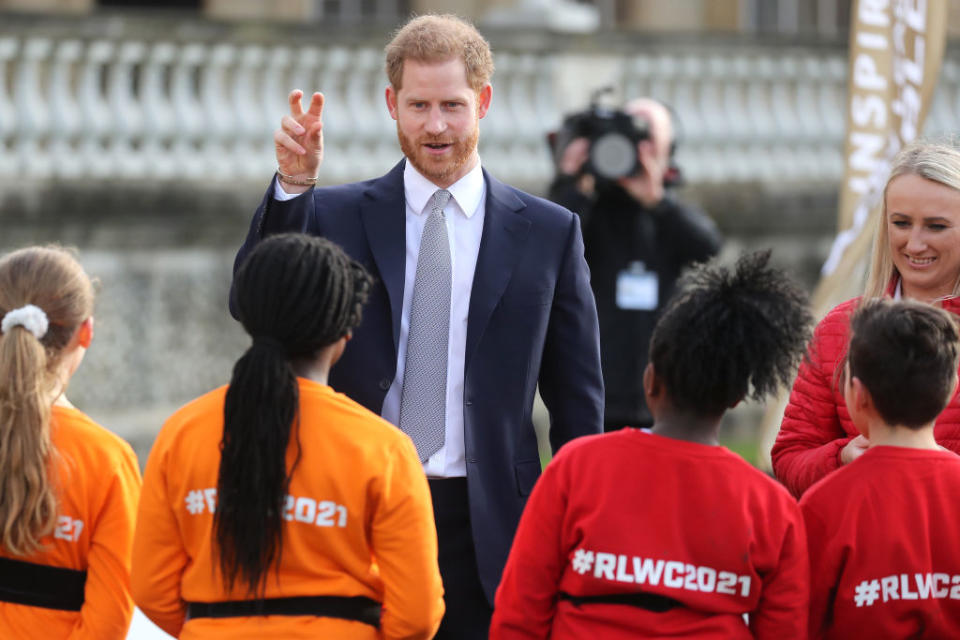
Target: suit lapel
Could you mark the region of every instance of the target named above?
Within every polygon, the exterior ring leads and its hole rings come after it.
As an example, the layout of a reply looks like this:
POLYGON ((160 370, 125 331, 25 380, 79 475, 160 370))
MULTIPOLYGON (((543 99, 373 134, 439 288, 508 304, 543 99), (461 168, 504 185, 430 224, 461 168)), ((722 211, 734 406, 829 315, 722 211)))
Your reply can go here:
POLYGON ((470 362, 493 311, 503 294, 518 262, 531 222, 517 213, 526 206, 507 186, 492 177, 484 170, 487 191, 484 223, 473 283, 469 309, 465 355, 465 370, 469 369, 470 362))
POLYGON ((403 296, 405 265, 405 200, 403 180, 404 161, 401 161, 386 175, 370 183, 361 202, 361 217, 371 253, 387 292, 390 304, 393 341, 396 350, 398 346, 403 296))

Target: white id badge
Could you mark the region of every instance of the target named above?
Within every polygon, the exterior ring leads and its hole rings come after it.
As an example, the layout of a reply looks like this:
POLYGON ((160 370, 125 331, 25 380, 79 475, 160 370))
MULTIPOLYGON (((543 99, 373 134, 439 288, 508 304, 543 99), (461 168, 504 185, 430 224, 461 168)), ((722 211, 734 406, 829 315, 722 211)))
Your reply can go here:
POLYGON ((648 311, 655 310, 658 305, 658 278, 656 273, 646 271, 643 264, 639 262, 633 262, 629 268, 620 272, 617 277, 616 296, 616 303, 618 308, 628 310, 641 310, 648 311))

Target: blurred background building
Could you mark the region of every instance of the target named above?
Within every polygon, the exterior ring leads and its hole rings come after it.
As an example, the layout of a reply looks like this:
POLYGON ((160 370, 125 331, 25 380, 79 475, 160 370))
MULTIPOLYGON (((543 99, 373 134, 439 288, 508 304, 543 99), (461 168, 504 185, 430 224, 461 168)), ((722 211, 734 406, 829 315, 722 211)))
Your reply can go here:
MULTIPOLYGON (((682 123, 678 160, 689 182, 682 197, 700 203, 716 220, 727 238, 725 257, 746 249, 774 246, 774 259, 812 288, 836 230, 837 191, 842 175, 850 0, 26 0, 0 0, 0 252, 30 243, 57 242, 78 247, 84 264, 100 281, 96 342, 69 393, 76 404, 135 444, 143 460, 163 419, 181 403, 228 380, 232 364, 247 342, 225 307, 233 259, 261 194, 275 169, 271 133, 284 113, 289 89, 321 90, 326 94, 324 182, 334 183, 377 176, 401 158, 393 126, 383 103, 382 48, 394 27, 413 12, 452 11, 476 22, 495 47, 494 106, 481 125, 481 157, 492 173, 534 193, 544 193, 553 171, 545 137, 567 113, 585 108, 592 90, 612 85, 617 99, 648 94, 673 105, 682 123)), ((950 44, 924 134, 937 137, 960 129, 960 53, 950 44)), ((731 417, 734 436, 749 442, 757 408, 747 408, 731 417)), ((951 3, 949 34, 960 34, 960 3, 951 3)))

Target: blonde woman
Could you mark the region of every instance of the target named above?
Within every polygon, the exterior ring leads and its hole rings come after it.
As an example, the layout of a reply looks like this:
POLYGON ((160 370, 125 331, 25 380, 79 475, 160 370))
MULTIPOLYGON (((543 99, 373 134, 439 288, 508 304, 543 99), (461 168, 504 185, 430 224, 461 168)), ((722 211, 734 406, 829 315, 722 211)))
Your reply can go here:
POLYGON ((137 460, 130 446, 72 406, 63 394, 93 338, 93 290, 90 280, 76 260, 63 249, 32 247, 0 257, 0 514, 0 638, 61 638, 106 640, 125 637, 134 608, 129 587, 129 567, 135 514, 141 486, 137 460))
MULTIPOLYGON (((801 364, 772 454, 774 473, 798 497, 810 486, 834 470, 857 459, 869 446, 869 440, 858 432, 851 420, 840 388, 838 369, 844 363, 849 334, 849 319, 861 300, 881 298, 910 299, 931 304, 960 315, 960 192, 960 150, 945 144, 921 142, 906 147, 895 159, 886 187, 873 250, 871 268, 864 295, 837 305, 818 325, 808 350, 809 359, 801 364)), ((960 402, 955 394, 936 422, 935 437, 941 446, 960 453, 960 402)))

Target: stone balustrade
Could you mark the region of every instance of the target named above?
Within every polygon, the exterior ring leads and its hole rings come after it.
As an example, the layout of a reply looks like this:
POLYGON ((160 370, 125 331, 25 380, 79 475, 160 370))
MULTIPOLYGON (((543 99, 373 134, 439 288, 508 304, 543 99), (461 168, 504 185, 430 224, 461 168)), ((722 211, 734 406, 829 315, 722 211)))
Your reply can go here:
MULTIPOLYGON (((333 182, 365 178, 388 169, 399 157, 393 124, 383 105, 384 75, 380 48, 351 45, 348 38, 323 46, 184 39, 85 38, 18 34, 0 27, 0 180, 38 178, 263 181, 274 169, 271 133, 287 109, 285 97, 291 87, 321 88, 327 96, 325 136, 327 149, 323 180, 333 182)), ((620 96, 653 95, 671 104, 682 119, 683 137, 679 158, 691 183, 839 181, 842 167, 846 66, 845 52, 838 48, 775 47, 740 42, 693 45, 687 42, 624 53, 600 53, 579 66, 564 63, 578 56, 570 51, 521 51, 497 44, 494 107, 483 124, 481 151, 486 164, 519 185, 545 184, 551 175, 551 160, 543 137, 559 125, 563 114, 585 106, 587 94, 600 76, 610 80, 620 96), (581 87, 579 95, 561 89, 581 87)), ((958 59, 946 59, 927 133, 957 130, 960 78, 958 59)))

